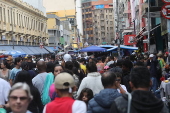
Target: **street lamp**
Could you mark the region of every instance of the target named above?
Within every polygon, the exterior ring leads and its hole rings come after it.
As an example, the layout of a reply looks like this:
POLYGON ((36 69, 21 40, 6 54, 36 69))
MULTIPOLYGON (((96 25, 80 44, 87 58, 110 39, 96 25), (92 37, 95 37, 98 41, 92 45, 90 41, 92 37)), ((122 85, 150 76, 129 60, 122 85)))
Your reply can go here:
MULTIPOLYGON (((15 8, 18 8, 16 7, 10 7, 11 11, 11 19, 12 31, 12 38, 13 48, 14 50, 14 37, 13 28, 14 22, 13 24, 13 19, 12 18, 13 14, 12 10, 15 8)), ((15 19, 14 18, 14 20, 15 20, 15 19)))

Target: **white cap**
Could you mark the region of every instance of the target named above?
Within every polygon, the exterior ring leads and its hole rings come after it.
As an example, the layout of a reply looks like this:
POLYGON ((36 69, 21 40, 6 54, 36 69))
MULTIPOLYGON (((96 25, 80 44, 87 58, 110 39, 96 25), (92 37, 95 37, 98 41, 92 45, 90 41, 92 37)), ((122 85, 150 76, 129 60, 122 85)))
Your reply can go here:
POLYGON ((149 57, 154 57, 154 55, 152 54, 150 54, 149 57))
POLYGON ((72 59, 72 58, 69 54, 65 54, 63 58, 65 62, 73 60, 72 59))

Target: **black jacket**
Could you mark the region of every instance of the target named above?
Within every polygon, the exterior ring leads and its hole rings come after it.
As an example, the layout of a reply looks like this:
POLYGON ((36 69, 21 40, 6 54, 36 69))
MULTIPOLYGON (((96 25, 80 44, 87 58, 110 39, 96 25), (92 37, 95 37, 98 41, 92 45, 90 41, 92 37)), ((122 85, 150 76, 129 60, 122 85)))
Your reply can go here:
MULTIPOLYGON (((166 107, 165 107, 163 102, 155 97, 150 91, 145 91, 137 90, 130 93, 132 94, 132 98, 131 109, 130 113, 169 113, 166 107)), ((127 94, 126 94, 122 96, 117 98, 113 103, 111 109, 110 108, 110 113, 127 113, 128 99, 128 98, 127 94)))

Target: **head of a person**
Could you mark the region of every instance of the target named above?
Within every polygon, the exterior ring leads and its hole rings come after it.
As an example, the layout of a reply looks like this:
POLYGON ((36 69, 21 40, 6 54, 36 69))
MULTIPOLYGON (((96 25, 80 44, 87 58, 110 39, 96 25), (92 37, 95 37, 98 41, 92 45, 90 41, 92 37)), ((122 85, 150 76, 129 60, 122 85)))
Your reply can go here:
POLYGON ((56 93, 60 96, 58 97, 62 97, 63 95, 67 95, 68 97, 72 97, 72 93, 76 90, 75 82, 73 76, 68 73, 63 72, 59 74, 55 77, 55 79, 54 84, 56 89, 56 93))
POLYGON ((114 56, 110 56, 110 60, 114 61, 114 56))
POLYGON ((149 90, 149 88, 151 85, 150 77, 150 73, 148 69, 146 67, 140 66, 138 67, 133 68, 130 74, 130 85, 132 90, 135 90, 139 88, 144 88, 149 90))
POLYGON ((29 70, 29 66, 27 62, 22 62, 21 65, 22 70, 29 70))
POLYGON ((0 68, 5 69, 3 68, 7 68, 8 62, 7 64, 7 60, 3 60, 1 64, 0 68))
POLYGON ((62 66, 58 64, 54 66, 54 74, 53 72, 54 76, 56 76, 61 73, 64 69, 63 66, 62 66))
POLYGON ((20 82, 24 82, 28 84, 30 86, 34 85, 32 83, 32 79, 28 71, 24 70, 23 70, 18 72, 14 82, 14 84, 20 82))
POLYGON ((8 64, 11 64, 13 60, 12 56, 8 56, 6 59, 8 64))
POLYGON ((65 69, 72 70, 73 68, 73 62, 71 61, 67 61, 65 64, 65 69))
POLYGON ((55 61, 55 54, 52 54, 51 57, 51 61, 55 61))
POLYGON ((116 65, 116 66, 121 67, 122 67, 122 63, 123 61, 124 60, 121 59, 117 60, 116 65))
POLYGON ((135 67, 142 66, 144 66, 144 63, 140 61, 138 61, 135 63, 135 67))
POLYGON ((115 86, 116 80, 116 74, 115 73, 111 71, 106 71, 108 72, 103 73, 101 78, 102 84, 104 87, 105 88, 111 88, 115 86))
POLYGON ((19 82, 19 83, 14 84, 9 92, 8 101, 10 107, 13 113, 26 113, 27 109, 27 108, 29 104, 33 98, 33 96, 31 94, 29 86, 25 83, 23 83, 19 82))
POLYGON ((115 72, 116 76, 116 81, 120 83, 121 83, 122 75, 120 72, 115 72))
POLYGON ((88 62, 92 62, 93 60, 94 59, 90 58, 89 57, 88 62))
POLYGON ((27 61, 30 62, 32 62, 32 56, 30 55, 27 56, 27 61))
POLYGON ((124 72, 128 72, 132 69, 133 65, 131 61, 129 60, 124 60, 122 63, 122 71, 124 72))
POLYGON ((84 88, 81 92, 79 98, 78 96, 78 100, 82 100, 83 101, 87 104, 89 100, 91 100, 93 97, 93 91, 92 90, 88 88, 84 88))
POLYGON ((97 62, 102 62, 102 58, 100 57, 98 57, 97 60, 97 62))
POLYGON ((90 72, 97 72, 97 67, 95 62, 93 61, 94 62, 89 62, 86 66, 86 67, 88 71, 88 72, 92 73, 90 72))
POLYGON ((15 57, 14 63, 15 65, 20 66, 21 66, 22 60, 22 58, 18 57, 16 59, 15 57))
POLYGON ((109 62, 110 61, 110 57, 106 57, 105 62, 109 62))
POLYGON ((105 72, 109 70, 111 68, 109 66, 105 66, 104 69, 105 72))
POLYGON ((67 54, 65 54, 63 58, 63 59, 65 62, 70 61, 72 61, 72 59, 71 55, 67 54))
POLYGON ((80 68, 80 64, 76 61, 73 61, 74 68, 75 66, 78 70, 80 68))
POLYGON ((149 57, 150 60, 152 60, 154 56, 154 54, 150 54, 149 57))
POLYGON ((41 60, 40 59, 37 63, 37 68, 39 72, 46 72, 46 67, 47 67, 45 62, 41 60))
POLYGON ((162 53, 158 53, 157 56, 157 57, 161 58, 162 57, 162 53))
POLYGON ((86 60, 85 58, 81 58, 80 61, 80 63, 85 64, 86 60))
POLYGON ((47 66, 46 71, 47 73, 54 72, 54 63, 50 62, 47 62, 46 65, 47 66))

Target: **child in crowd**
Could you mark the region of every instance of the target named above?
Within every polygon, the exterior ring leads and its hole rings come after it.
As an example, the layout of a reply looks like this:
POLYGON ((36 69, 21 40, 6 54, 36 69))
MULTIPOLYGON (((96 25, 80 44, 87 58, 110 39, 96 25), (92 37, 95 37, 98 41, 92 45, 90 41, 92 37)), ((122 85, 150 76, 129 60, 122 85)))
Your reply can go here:
POLYGON ((89 100, 93 98, 93 91, 92 90, 88 88, 84 88, 81 92, 79 98, 78 96, 78 100, 82 100, 83 101, 88 105, 89 100))

